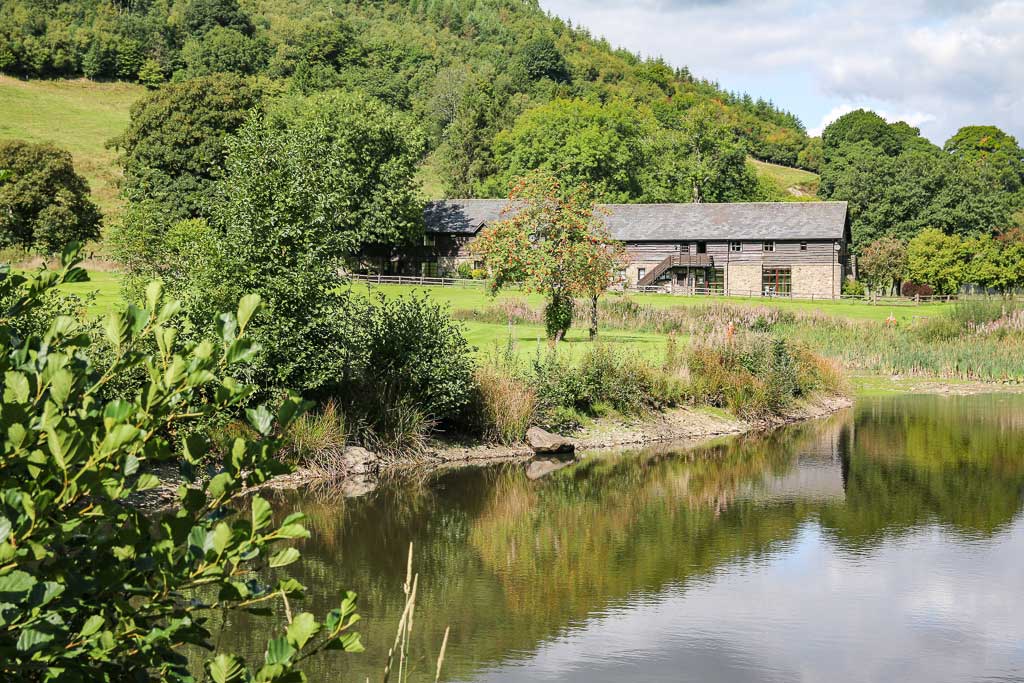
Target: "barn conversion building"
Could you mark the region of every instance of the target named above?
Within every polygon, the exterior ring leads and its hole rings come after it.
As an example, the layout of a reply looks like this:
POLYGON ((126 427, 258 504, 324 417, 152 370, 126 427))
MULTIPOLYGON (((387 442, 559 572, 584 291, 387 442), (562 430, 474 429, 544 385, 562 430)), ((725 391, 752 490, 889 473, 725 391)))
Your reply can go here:
MULTIPOLYGON (((838 296, 847 271, 849 228, 846 202, 796 202, 792 203, 672 204, 598 205, 597 213, 615 239, 624 242, 630 261, 620 274, 625 286, 660 286, 676 292, 792 296, 838 296)), ((424 211, 425 231, 423 246, 402 255, 403 269, 422 275, 438 275, 454 271, 463 262, 477 266, 468 245, 484 226, 502 219, 511 208, 507 200, 468 199, 430 202, 424 211)))

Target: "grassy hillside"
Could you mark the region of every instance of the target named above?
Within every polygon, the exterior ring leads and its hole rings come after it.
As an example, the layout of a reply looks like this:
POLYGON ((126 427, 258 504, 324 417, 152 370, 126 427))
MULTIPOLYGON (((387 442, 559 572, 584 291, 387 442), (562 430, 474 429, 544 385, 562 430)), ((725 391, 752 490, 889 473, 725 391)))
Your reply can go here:
POLYGON ((116 152, 104 147, 107 141, 121 132, 128 122, 130 105, 145 91, 141 86, 124 83, 96 83, 84 79, 56 81, 24 81, 0 75, 0 139, 19 139, 34 142, 51 142, 71 152, 77 170, 88 180, 94 198, 108 221, 119 209, 116 185, 119 173, 115 160, 116 152))
POLYGON ((812 200, 816 198, 819 181, 819 176, 812 172, 762 161, 751 158, 749 160, 754 166, 759 176, 766 177, 774 183, 784 195, 791 200, 812 200))

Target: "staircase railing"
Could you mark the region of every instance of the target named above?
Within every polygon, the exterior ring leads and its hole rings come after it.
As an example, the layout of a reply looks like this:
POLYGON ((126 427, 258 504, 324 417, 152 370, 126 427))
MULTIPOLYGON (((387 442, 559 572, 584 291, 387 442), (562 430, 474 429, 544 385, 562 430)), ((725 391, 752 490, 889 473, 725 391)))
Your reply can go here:
POLYGON ((714 263, 713 257, 707 254, 674 254, 667 257, 653 268, 642 278, 638 280, 636 287, 644 287, 653 285, 655 281, 671 268, 682 267, 713 267, 714 263))

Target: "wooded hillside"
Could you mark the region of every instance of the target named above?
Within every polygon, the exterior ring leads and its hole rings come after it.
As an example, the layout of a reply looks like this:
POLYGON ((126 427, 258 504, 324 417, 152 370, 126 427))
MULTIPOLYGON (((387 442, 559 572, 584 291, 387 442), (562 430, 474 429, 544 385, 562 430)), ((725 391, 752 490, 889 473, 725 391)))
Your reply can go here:
MULTIPOLYGON (((685 114, 698 106, 709 107, 725 133, 752 157, 795 167, 809 140, 799 119, 768 102, 730 93, 691 74, 686 67, 673 68, 659 60, 643 60, 544 12, 535 0, 413 0, 380 2, 231 0, 9 0, 0 5, 0 72, 26 78, 85 78, 141 82, 149 86, 223 71, 274 80, 273 89, 300 95, 336 87, 357 88, 413 115, 427 133, 427 146, 448 194, 502 195, 516 162, 494 147, 500 132, 513 130, 523 113, 548 105, 555 114, 574 111, 568 102, 587 101, 596 117, 610 120, 642 161, 662 154, 674 145, 663 132, 680 129, 685 114), (661 140, 655 149, 639 149, 639 138, 661 140), (617 106, 612 115, 592 108, 617 106)), ((644 192, 623 197, 640 201, 644 192)), ((752 183, 740 196, 754 192, 752 183)))

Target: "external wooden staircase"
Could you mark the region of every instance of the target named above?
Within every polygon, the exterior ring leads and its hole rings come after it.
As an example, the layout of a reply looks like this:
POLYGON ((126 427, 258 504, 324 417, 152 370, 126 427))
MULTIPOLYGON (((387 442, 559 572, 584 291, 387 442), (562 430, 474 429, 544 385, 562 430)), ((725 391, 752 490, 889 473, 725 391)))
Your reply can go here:
POLYGON ((688 254, 673 254, 659 263, 637 282, 637 287, 645 287, 653 285, 663 274, 674 268, 708 268, 714 265, 713 257, 705 253, 688 254))

